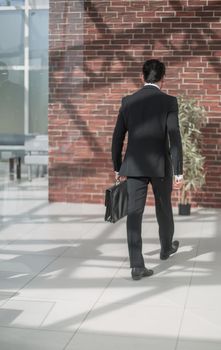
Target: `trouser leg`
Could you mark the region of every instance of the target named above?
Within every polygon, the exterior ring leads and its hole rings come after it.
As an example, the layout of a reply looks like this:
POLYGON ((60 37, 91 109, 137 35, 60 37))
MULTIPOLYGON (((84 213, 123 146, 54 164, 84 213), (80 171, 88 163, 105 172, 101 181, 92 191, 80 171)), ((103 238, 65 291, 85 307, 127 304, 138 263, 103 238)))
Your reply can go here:
POLYGON ((172 241, 174 232, 174 225, 172 207, 171 201, 172 185, 172 177, 166 177, 164 178, 151 178, 150 181, 152 185, 155 198, 156 215, 159 227, 159 236, 161 245, 161 249, 166 252, 171 248, 172 241))
POLYGON ((144 261, 142 253, 142 239, 141 235, 142 223, 143 212, 145 207, 147 192, 147 187, 148 183, 147 178, 130 178, 130 176, 127 180, 128 200, 128 205, 127 228, 127 234, 128 246, 130 261, 130 268, 137 267, 144 267, 144 261))

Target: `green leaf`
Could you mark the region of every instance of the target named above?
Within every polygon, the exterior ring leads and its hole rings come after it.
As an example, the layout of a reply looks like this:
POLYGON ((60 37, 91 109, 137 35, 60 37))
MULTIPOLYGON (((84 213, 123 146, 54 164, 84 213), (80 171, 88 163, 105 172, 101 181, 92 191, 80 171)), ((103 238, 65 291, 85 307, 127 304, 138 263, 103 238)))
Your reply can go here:
POLYGON ((202 156, 200 147, 200 143, 202 134, 200 129, 202 125, 205 121, 205 107, 198 105, 198 101, 194 99, 189 99, 183 96, 178 96, 179 114, 179 118, 180 130, 182 139, 183 151, 184 177, 184 189, 183 187, 184 194, 183 198, 186 198, 187 192, 196 190, 202 187, 205 182, 205 176, 204 163, 205 157, 202 156))

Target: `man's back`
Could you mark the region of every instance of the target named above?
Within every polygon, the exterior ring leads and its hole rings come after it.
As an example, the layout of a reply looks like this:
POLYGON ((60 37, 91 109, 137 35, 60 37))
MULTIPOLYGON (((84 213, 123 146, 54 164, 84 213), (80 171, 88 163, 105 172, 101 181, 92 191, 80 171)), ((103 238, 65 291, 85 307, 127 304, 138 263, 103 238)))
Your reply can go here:
POLYGON ((174 165, 177 169, 182 160, 181 140, 180 139, 178 119, 178 108, 176 98, 163 93, 158 87, 151 85, 146 85, 132 95, 123 98, 122 104, 113 136, 112 155, 115 166, 122 176, 139 176, 162 177, 172 175, 172 168, 168 140, 170 137, 170 146, 175 146, 173 157, 174 165), (128 144, 124 160, 122 164, 119 155, 122 149, 122 143, 127 130, 128 132, 128 144))

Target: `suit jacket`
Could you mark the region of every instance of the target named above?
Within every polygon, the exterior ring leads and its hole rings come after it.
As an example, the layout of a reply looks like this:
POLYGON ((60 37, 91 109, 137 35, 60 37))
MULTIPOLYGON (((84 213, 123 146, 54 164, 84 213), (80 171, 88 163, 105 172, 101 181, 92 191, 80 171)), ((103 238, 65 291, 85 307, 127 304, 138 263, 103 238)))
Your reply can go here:
POLYGON ((145 85, 144 87, 133 94, 123 98, 113 135, 112 144, 112 157, 114 168, 121 176, 131 176, 137 177, 141 176, 150 177, 162 177, 175 175, 179 175, 183 173, 182 146, 178 118, 178 106, 176 97, 170 96, 163 92, 155 86, 145 85), (125 136, 128 131, 128 142, 123 163, 122 160, 122 150, 125 136))

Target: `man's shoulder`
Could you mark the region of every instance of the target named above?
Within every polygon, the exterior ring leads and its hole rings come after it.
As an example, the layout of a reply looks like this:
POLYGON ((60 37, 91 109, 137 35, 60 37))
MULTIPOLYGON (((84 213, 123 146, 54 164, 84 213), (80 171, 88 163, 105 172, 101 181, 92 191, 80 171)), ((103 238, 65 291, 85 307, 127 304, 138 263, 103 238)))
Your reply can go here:
MULTIPOLYGON (((131 94, 127 95, 122 98, 122 105, 125 106, 129 103, 130 104, 131 102, 139 100, 139 98, 146 94, 148 92, 147 89, 143 88, 140 89, 136 91, 131 94)), ((156 93, 160 99, 161 98, 168 101, 168 102, 175 103, 176 103, 177 99, 176 97, 165 92, 161 90, 156 88, 155 92, 153 95, 154 97, 156 93)))
POLYGON ((126 105, 126 104, 131 102, 135 100, 141 96, 144 92, 143 88, 139 88, 141 89, 137 90, 134 92, 130 94, 126 95, 122 98, 122 105, 126 105))
POLYGON ((160 90, 162 95, 163 96, 169 100, 173 101, 178 99, 174 96, 172 95, 171 95, 164 91, 160 90))
POLYGON ((178 110, 178 104, 177 97, 174 96, 166 93, 167 92, 162 92, 162 94, 164 101, 167 106, 168 109, 171 110, 178 110))

